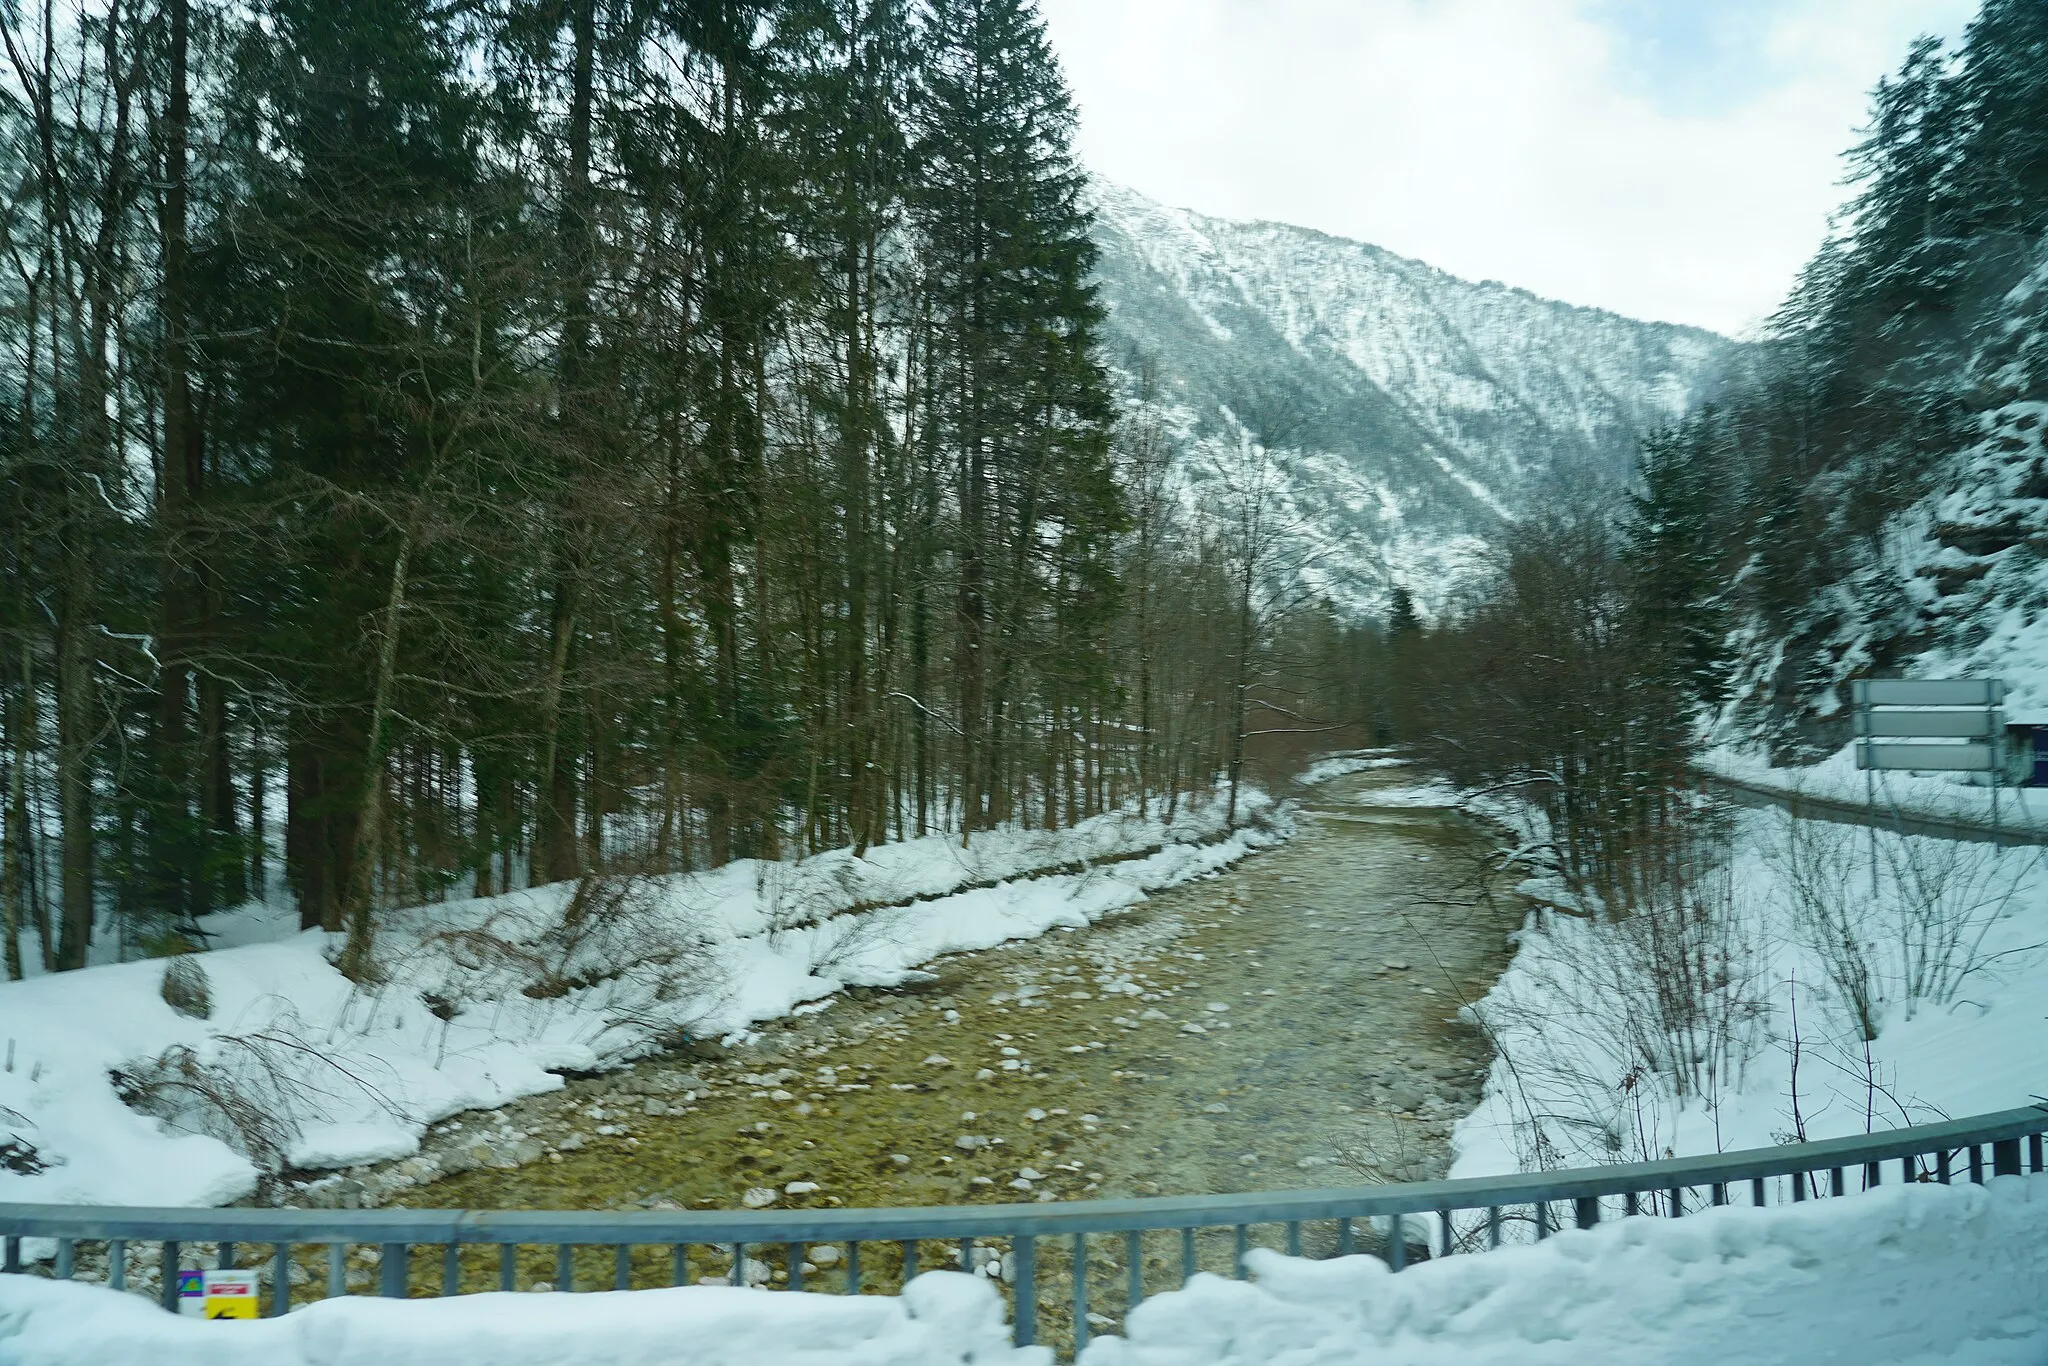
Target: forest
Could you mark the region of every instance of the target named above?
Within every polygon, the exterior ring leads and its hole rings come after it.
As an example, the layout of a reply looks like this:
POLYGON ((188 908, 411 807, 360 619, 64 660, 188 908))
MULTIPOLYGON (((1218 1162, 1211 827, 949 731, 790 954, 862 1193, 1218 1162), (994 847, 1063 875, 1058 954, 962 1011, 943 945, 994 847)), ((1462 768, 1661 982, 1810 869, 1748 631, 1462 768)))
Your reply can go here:
POLYGON ((624 869, 660 873, 1021 822, 1053 827, 1121 806, 1171 811, 1188 791, 1242 781, 1248 752, 1364 722, 1375 634, 1290 588, 1264 448, 1196 496, 1181 483, 1142 371, 1100 355, 1085 178, 1071 151, 1075 109, 1029 0, 30 0, 5 7, 0 118, 0 827, 7 974, 203 947, 205 914, 288 889, 304 926, 346 932, 343 970, 372 980, 379 909, 624 869))

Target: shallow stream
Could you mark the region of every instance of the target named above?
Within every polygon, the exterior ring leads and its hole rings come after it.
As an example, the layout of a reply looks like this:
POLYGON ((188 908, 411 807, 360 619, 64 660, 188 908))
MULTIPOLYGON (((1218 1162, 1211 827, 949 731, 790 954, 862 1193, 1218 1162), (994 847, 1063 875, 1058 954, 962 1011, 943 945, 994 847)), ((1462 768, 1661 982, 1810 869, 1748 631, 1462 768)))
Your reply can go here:
POLYGON ((734 1207, 754 1203, 880 1205, 1221 1192, 1440 1175, 1450 1126, 1473 1102, 1490 1057, 1482 1037, 1454 1019, 1459 1000, 1480 996, 1505 964, 1520 912, 1512 897, 1474 898, 1471 871, 1486 834, 1455 812, 1412 804, 1412 780, 1396 769, 1339 777, 1308 793, 1295 838, 1218 876, 1164 892, 1110 922, 932 964, 937 979, 910 992, 856 993, 815 1014, 779 1024, 725 1058, 661 1058, 493 1111, 437 1125, 421 1157, 374 1174, 387 1203, 472 1207, 734 1207), (405 1190, 407 1170, 428 1180, 405 1190))

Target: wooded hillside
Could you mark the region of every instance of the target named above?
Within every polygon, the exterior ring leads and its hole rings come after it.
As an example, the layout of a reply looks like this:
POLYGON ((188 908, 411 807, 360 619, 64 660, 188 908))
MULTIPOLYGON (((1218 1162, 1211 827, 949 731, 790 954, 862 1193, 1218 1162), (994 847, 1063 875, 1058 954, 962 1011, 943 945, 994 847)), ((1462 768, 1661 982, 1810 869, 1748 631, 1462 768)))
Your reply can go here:
POLYGON ((604 0, 258 0, 47 0, 8 8, 0 96, 0 648, 8 972, 19 977, 24 941, 51 970, 190 943, 202 914, 263 892, 278 849, 304 925, 349 930, 347 969, 370 976, 377 908, 620 867, 664 871, 1023 820, 1047 825, 1239 776, 1247 731, 1316 732, 1362 715, 1359 631, 1268 592, 1256 449, 1243 488, 1183 498, 1163 432, 1120 420, 1093 343, 1100 319, 1067 91, 1030 0, 732 0, 660 5, 604 0))

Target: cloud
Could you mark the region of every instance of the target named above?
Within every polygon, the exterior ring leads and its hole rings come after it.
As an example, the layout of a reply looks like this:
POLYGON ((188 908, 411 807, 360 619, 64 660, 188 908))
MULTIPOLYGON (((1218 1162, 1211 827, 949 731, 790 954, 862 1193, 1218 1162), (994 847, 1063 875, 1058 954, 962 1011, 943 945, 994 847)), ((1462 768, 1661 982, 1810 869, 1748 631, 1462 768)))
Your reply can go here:
POLYGON ((1899 63, 1916 32, 1958 33, 1975 7, 1971 0, 1182 0, 1040 0, 1081 109, 1080 151, 1089 168, 1167 202, 1226 217, 1275 219, 1369 241, 1470 278, 1493 278, 1577 303, 1742 333, 1776 306, 1844 197, 1840 153, 1854 141, 1872 84, 1899 63), (1723 5, 1713 24, 1698 22, 1698 5, 1723 5))

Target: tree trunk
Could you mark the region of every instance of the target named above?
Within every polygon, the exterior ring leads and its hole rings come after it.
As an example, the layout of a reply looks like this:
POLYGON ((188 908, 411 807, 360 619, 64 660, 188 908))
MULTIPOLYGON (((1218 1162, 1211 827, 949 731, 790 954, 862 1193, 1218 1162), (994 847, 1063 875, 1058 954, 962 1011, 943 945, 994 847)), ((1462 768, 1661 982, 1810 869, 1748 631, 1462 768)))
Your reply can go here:
POLYGON ((354 878, 349 897, 348 938, 337 966, 343 974, 359 984, 373 980, 375 876, 383 835, 385 797, 384 732, 389 715, 413 543, 409 530, 401 539, 392 572, 379 651, 365 753, 362 791, 355 833, 354 878))
POLYGON ((91 763, 93 742, 98 722, 94 673, 96 662, 93 642, 95 598, 85 492, 74 483, 60 534, 61 602, 56 642, 58 729, 57 769, 62 871, 62 899, 56 967, 61 971, 85 967, 94 921, 94 831, 91 763))

